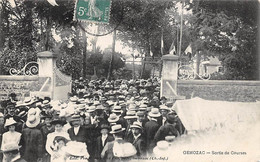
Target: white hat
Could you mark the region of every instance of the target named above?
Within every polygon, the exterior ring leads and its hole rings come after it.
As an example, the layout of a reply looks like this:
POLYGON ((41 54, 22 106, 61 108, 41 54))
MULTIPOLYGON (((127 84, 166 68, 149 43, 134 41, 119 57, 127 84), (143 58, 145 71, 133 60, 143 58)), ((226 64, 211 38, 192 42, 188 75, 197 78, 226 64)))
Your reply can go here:
POLYGON ((6 120, 4 127, 10 126, 16 124, 17 122, 12 118, 10 118, 6 120))
POLYGON ((2 112, 0 112, 0 117, 4 117, 4 116, 2 112))
POLYGON ((158 157, 167 155, 169 152, 169 143, 167 141, 163 140, 158 142, 157 141, 157 146, 153 149, 153 153, 157 156, 158 156, 158 157))
POLYGON ((151 117, 160 117, 161 115, 158 108, 152 108, 150 112, 147 114, 151 117))
POLYGON ((123 118, 128 119, 137 119, 138 117, 137 115, 136 117, 136 112, 134 111, 127 111, 126 116, 123 118))
POLYGON ((97 109, 96 108, 95 106, 90 106, 88 110, 87 111, 88 113, 93 112, 97 109))
POLYGON ((110 114, 110 115, 108 119, 109 124, 110 123, 114 123, 118 121, 119 119, 119 117, 114 113, 110 114))
POLYGON ((160 106, 160 110, 165 110, 170 111, 169 107, 168 107, 165 105, 160 105, 159 108, 160 106))
POLYGON ((137 128, 142 129, 143 128, 141 123, 136 121, 137 122, 132 123, 134 124, 129 127, 131 128, 137 128))
POLYGON ((115 125, 114 125, 110 128, 113 129, 109 132, 112 134, 123 132, 125 129, 124 127, 123 129, 121 124, 117 124, 115 125))
POLYGON ((115 113, 118 112, 122 113, 123 112, 121 106, 115 106, 113 110, 111 111, 115 113))
POLYGON ((40 122, 40 113, 39 109, 34 108, 30 108, 32 109, 29 109, 27 116, 26 126, 30 128, 33 128, 37 126, 40 122))
POLYGON ((66 147, 64 149, 65 152, 70 155, 77 156, 83 156, 89 158, 89 153, 88 153, 86 144, 82 142, 70 141, 66 144, 66 147))

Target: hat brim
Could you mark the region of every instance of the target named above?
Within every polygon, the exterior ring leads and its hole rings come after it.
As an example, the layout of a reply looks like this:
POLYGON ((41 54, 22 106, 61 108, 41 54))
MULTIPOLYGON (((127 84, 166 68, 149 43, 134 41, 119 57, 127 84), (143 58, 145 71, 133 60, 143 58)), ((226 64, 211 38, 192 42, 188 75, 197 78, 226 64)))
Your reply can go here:
POLYGON ((30 128, 34 128, 38 125, 40 124, 40 119, 41 121, 40 117, 37 117, 35 121, 32 123, 30 123, 27 119, 26 124, 26 126, 30 128))
POLYGON ((128 119, 137 119, 139 117, 137 116, 126 116, 123 118, 128 119))
POLYGON ((87 110, 88 113, 96 111, 94 110, 87 110))
POLYGON ((59 120, 55 120, 51 122, 51 125, 57 125, 55 124, 65 125, 67 123, 64 121, 59 120))
POLYGON ((122 128, 122 129, 115 131, 110 131, 111 134, 114 134, 119 133, 125 131, 125 128, 122 128))
POLYGON ((153 114, 150 112, 149 111, 148 116, 153 117, 160 117, 162 115, 160 114, 153 114))
POLYGON ((122 113, 124 111, 120 110, 112 110, 112 112, 117 113, 122 113))
POLYGON ((130 126, 130 128, 138 128, 142 130, 143 128, 139 126, 135 125, 131 125, 133 126, 130 126))
POLYGON ((117 119, 109 119, 108 117, 108 122, 110 123, 114 123, 118 121, 119 121, 119 117, 115 118, 117 119))
POLYGON ((101 127, 100 130, 105 129, 110 130, 110 127, 101 127))
POLYGON ((9 127, 7 126, 17 125, 17 122, 13 122, 15 123, 10 123, 6 125, 4 125, 4 128, 9 127))

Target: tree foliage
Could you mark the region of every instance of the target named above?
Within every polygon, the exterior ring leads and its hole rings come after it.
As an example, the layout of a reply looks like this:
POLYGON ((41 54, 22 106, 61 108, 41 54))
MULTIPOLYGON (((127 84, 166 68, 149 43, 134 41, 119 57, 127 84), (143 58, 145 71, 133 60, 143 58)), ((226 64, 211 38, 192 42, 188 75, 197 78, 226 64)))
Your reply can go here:
POLYGON ((258 26, 257 25, 257 13, 259 9, 259 3, 257 0, 249 1, 210 1, 198 0, 193 3, 193 13, 194 17, 190 19, 192 25, 192 36, 193 46, 196 51, 202 51, 204 54, 218 57, 222 63, 225 69, 225 79, 256 79, 257 65, 257 49, 256 43, 258 26))

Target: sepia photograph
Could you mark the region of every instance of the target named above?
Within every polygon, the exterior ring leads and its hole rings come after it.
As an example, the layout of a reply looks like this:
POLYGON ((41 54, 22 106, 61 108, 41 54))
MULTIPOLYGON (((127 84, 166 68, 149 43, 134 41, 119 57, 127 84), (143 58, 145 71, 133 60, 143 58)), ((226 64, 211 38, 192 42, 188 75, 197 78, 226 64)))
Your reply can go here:
POLYGON ((260 0, 0 0, 0 162, 175 162, 260 162, 260 0))

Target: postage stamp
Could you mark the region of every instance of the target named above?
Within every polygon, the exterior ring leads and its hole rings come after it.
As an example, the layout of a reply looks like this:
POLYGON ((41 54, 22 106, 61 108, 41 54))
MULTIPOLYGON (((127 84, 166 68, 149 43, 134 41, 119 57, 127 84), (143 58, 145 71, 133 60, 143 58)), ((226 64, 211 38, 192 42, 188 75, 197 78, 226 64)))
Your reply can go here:
POLYGON ((75 5, 74 14, 74 20, 85 21, 87 21, 99 23, 104 23, 108 24, 109 23, 110 13, 111 4, 111 0, 77 0, 75 5))

